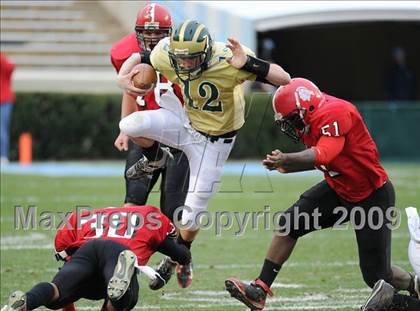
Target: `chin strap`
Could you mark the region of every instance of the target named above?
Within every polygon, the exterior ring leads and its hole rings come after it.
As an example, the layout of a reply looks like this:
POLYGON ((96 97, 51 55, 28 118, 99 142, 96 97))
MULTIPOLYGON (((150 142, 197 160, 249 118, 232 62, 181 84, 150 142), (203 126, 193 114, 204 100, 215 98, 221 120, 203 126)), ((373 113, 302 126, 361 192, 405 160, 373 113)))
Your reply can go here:
POLYGON ((269 296, 273 296, 273 293, 267 284, 260 279, 259 278, 254 281, 254 284, 260 286, 269 296))

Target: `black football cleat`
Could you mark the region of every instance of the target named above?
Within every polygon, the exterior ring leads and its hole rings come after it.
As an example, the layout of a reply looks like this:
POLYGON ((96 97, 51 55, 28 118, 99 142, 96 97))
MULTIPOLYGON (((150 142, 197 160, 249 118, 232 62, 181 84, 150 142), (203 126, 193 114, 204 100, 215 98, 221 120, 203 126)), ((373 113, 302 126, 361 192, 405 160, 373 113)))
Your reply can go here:
POLYGON ((136 255, 130 250, 124 250, 119 255, 117 264, 115 268, 114 273, 110 280, 108 284, 107 293, 108 296, 112 303, 113 302, 118 301, 127 291, 130 285, 132 277, 135 272, 136 255))
POLYGON ((192 262, 188 263, 190 264, 184 265, 177 265, 176 268, 177 279, 178 283, 181 288, 186 288, 190 286, 192 282, 193 276, 193 269, 192 262))
POLYGON ((131 180, 142 179, 140 178, 150 177, 154 171, 165 167, 168 160, 174 158, 168 147, 160 147, 163 153, 163 155, 161 159, 154 161, 149 161, 146 156, 143 155, 137 162, 127 169, 126 173, 126 177, 131 180))
POLYGON ((149 288, 153 290, 158 290, 167 284, 174 272, 175 266, 176 268, 176 263, 172 261, 169 257, 165 257, 160 263, 156 270, 158 274, 157 278, 149 282, 149 288))
POLYGON ((8 304, 1 309, 3 311, 27 311, 26 302, 26 294, 20 291, 15 291, 9 296, 8 300, 8 304))
POLYGON ((372 291, 366 302, 361 309, 363 311, 384 311, 388 309, 392 305, 393 297, 395 293, 395 288, 383 280, 378 280, 375 284, 372 291))
POLYGON ((225 281, 225 289, 229 292, 231 296, 243 303, 252 310, 263 310, 267 296, 267 294, 272 297, 273 293, 265 283, 258 279, 254 282, 247 284, 233 277, 231 277, 225 281))

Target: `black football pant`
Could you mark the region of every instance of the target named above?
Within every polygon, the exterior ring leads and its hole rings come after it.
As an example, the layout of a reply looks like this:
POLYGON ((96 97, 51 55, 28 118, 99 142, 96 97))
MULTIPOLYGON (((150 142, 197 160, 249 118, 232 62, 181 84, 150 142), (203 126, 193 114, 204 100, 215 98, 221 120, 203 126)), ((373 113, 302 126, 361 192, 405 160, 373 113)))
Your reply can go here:
POLYGON ((329 186, 326 181, 322 181, 302 194, 297 202, 285 212, 280 219, 280 231, 296 239, 318 229, 328 228, 348 222, 351 218, 354 223, 359 255, 359 264, 364 280, 369 287, 373 287, 378 279, 382 279, 392 284, 391 255, 391 233, 389 216, 391 212, 389 209, 395 206, 395 192, 392 184, 389 180, 380 188, 371 193, 369 197, 357 203, 348 202, 337 195, 329 186), (320 215, 317 222, 313 216, 316 209, 320 215), (381 221, 379 213, 383 215, 383 221, 381 221), (352 211, 357 206, 358 212, 352 211), (342 210, 336 210, 338 206, 342 210), (375 206, 376 211, 371 210, 375 206))
MULTIPOLYGON (((171 148, 174 159, 169 161, 166 168, 154 171, 152 178, 144 178, 136 180, 131 180, 125 177, 126 187, 126 192, 125 203, 132 203, 138 205, 145 205, 147 201, 150 192, 156 183, 160 175, 162 176, 161 182, 161 186, 160 208, 163 214, 173 221, 173 214, 177 208, 184 205, 186 196, 188 192, 189 180, 189 164, 186 155, 180 150, 171 148)), ((143 155, 142 148, 136 144, 130 142, 129 151, 127 157, 125 171, 139 160, 143 155)), ((182 215, 180 212, 178 221, 182 215)))
MULTIPOLYGON (((45 307, 52 309, 59 309, 82 298, 93 300, 105 299, 107 303, 107 288, 109 281, 113 275, 115 267, 117 263, 119 254, 128 248, 114 241, 96 239, 86 243, 77 250, 72 256, 70 261, 66 262, 56 275, 52 281, 58 288, 60 295, 58 300, 45 307)), ((119 310, 130 310, 134 308, 137 302, 139 287, 136 274, 134 274, 131 280, 130 286, 128 290, 118 302, 119 306, 113 305, 119 310)))

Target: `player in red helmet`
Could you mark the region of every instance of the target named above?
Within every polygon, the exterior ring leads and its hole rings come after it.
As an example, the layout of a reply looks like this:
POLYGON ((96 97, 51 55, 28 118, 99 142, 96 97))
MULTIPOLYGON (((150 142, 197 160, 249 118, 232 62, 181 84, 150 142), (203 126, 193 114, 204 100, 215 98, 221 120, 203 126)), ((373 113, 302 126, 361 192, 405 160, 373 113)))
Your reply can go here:
POLYGON ((171 15, 169 11, 163 6, 155 3, 151 3, 139 11, 137 15, 136 24, 135 28, 137 40, 140 44, 140 48, 143 50, 147 50, 151 51, 157 44, 160 40, 166 37, 170 36, 173 24, 171 15))
MULTIPOLYGON (((141 139, 141 146, 131 143, 127 135, 120 133, 114 144, 119 151, 128 151, 125 172, 126 191, 125 202, 126 206, 133 205, 145 205, 150 192, 161 175, 161 192, 160 207, 162 211, 169 219, 174 220, 173 215, 176 208, 184 205, 189 183, 189 166, 187 158, 182 151, 172 148, 160 147, 159 143, 146 139, 141 139), (128 177, 127 170, 137 162, 145 165, 160 167, 147 176, 138 176, 134 179, 128 177), (159 161, 152 161, 157 158, 163 158, 159 161)), ((135 25, 135 31, 126 36, 112 46, 111 53, 111 62, 118 73, 122 65, 132 54, 147 51, 151 51, 160 40, 170 35, 173 23, 170 12, 163 6, 155 3, 151 3, 139 10, 135 25)), ((136 111, 155 110, 160 108, 161 95, 168 91, 173 92, 182 103, 182 93, 179 86, 170 82, 162 75, 158 73, 156 86, 152 89, 146 91, 141 95, 123 91, 121 119, 136 111)), ((174 269, 174 266, 163 266, 163 261, 158 269, 168 282, 174 269)), ((155 284, 150 284, 152 289, 158 289, 155 284)))
MULTIPOLYGON (((303 78, 294 78, 289 84, 279 87, 274 96, 273 101, 276 122, 280 127, 281 131, 294 140, 303 142, 309 149, 294 153, 284 153, 276 149, 263 160, 263 165, 270 170, 276 170, 282 173, 287 173, 318 169, 324 172, 325 179, 302 194, 297 202, 284 212, 280 220, 279 232, 274 236, 259 276, 252 284, 246 284, 235 278, 230 278, 225 281, 226 288, 232 296, 241 301, 253 310, 263 310, 267 294, 272 295, 270 288, 282 266, 288 259, 299 238, 313 231, 339 225, 344 211, 337 212, 336 207, 344 208, 346 222, 352 209, 360 207, 361 213, 354 213, 355 223, 360 225, 355 230, 358 246, 361 272, 367 285, 371 287, 381 279, 393 285, 396 289, 414 292, 414 279, 409 273, 395 266, 391 266, 391 229, 389 215, 395 205, 394 188, 380 162, 376 146, 355 106, 349 102, 321 92, 315 84, 303 78), (373 219, 362 222, 362 214, 373 219), (369 213, 374 207, 377 213, 369 213), (299 217, 303 214, 310 217, 299 217), (314 217, 316 211, 319 218, 314 217)), ((407 296, 394 294, 395 310, 417 310, 414 305, 409 305, 407 296)), ((382 304, 379 296, 370 301, 369 308, 379 311, 382 304)))

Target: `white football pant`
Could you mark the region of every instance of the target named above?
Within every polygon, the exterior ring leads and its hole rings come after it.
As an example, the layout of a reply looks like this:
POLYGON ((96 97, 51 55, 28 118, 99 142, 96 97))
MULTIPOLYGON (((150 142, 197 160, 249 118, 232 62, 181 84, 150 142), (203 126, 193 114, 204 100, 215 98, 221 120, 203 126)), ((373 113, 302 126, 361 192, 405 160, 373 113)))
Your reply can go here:
POLYGON ((410 233, 411 239, 409 243, 408 253, 410 262, 417 276, 420 277, 420 217, 415 207, 407 207, 406 211, 408 219, 408 225, 410 233))
POLYGON ((230 143, 224 143, 225 139, 220 139, 214 142, 210 142, 208 138, 204 136, 191 127, 190 122, 182 105, 176 95, 171 91, 167 91, 160 99, 160 103, 161 109, 135 112, 122 119, 119 124, 120 130, 127 135, 133 137, 143 137, 155 140, 169 146, 182 150, 186 155, 189 161, 190 172, 189 187, 189 191, 187 195, 185 204, 188 209, 183 209, 182 220, 182 225, 189 225, 188 229, 198 229, 197 219, 201 212, 207 209, 208 201, 216 191, 222 175, 223 167, 234 145, 235 138, 232 138, 230 143))

